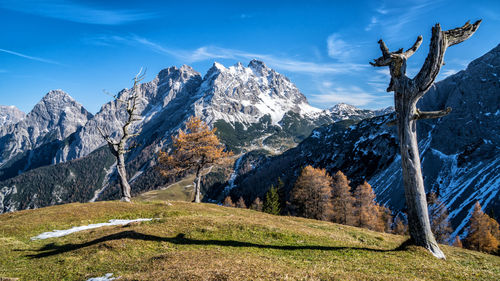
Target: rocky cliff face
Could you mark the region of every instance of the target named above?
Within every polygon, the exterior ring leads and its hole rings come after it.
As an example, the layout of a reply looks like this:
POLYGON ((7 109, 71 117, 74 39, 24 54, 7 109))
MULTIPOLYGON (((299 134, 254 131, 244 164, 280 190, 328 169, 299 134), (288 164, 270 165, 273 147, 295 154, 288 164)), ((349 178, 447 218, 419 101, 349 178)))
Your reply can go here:
POLYGON ((35 149, 54 140, 63 140, 69 136, 86 123, 93 116, 87 110, 73 99, 66 93, 60 90, 53 90, 46 94, 40 102, 36 104, 32 111, 27 114, 26 117, 19 122, 5 126, 0 127, 0 166, 13 157, 21 153, 35 149))
MULTIPOLYGON (((500 213, 500 139, 499 135, 500 121, 500 45, 473 62, 466 69, 436 84, 424 97, 418 106, 421 110, 438 110, 450 106, 454 110, 447 116, 439 119, 421 120, 417 125, 425 186, 427 190, 436 192, 450 211, 450 218, 455 230, 454 235, 463 234, 475 202, 479 201, 485 210, 493 210, 495 214, 500 213)), ((402 183, 401 167, 396 128, 386 126, 389 115, 361 121, 354 125, 348 122, 341 122, 315 129, 310 137, 295 148, 275 157, 249 159, 256 168, 237 178, 235 182, 234 196, 246 196, 249 202, 256 196, 262 196, 268 187, 265 183, 276 181, 277 177, 285 178, 289 190, 297 177, 301 167, 308 164, 325 168, 331 173, 341 170, 351 178, 354 186, 366 180, 372 185, 377 195, 377 200, 396 210, 404 210, 404 193, 402 183)))
POLYGON ((17 108, 14 106, 4 106, 0 105, 0 128, 13 124, 17 123, 25 117, 25 113, 21 111, 17 108))

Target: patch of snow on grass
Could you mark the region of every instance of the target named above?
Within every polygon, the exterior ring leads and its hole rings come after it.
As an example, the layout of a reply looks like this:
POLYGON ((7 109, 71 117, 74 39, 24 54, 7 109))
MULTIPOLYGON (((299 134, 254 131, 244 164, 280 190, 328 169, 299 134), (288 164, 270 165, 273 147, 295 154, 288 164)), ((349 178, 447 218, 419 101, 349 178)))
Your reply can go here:
POLYGON ((49 232, 45 232, 37 236, 31 238, 31 240, 39 240, 51 238, 55 238, 65 236, 77 232, 92 229, 98 228, 106 226, 125 225, 135 222, 151 221, 153 218, 141 218, 139 219, 129 220, 117 219, 113 219, 106 223, 101 223, 93 224, 82 226, 74 227, 69 229, 63 230, 56 230, 49 232))
POLYGON ((114 273, 106 273, 108 274, 104 274, 106 275, 101 277, 96 277, 88 279, 87 281, 105 281, 114 280, 118 278, 113 277, 112 278, 113 274, 114 273))

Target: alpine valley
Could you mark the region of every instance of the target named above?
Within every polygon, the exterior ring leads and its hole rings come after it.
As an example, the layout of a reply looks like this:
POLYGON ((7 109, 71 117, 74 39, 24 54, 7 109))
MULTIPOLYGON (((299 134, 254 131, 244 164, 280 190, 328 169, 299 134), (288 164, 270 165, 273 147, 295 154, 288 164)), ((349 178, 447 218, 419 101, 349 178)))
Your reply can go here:
MULTIPOLYGON (((393 116, 393 109, 364 110, 345 104, 339 104, 330 109, 323 110, 310 106, 306 98, 289 79, 257 60, 252 60, 246 67, 240 63, 230 67, 215 63, 203 76, 188 66, 164 68, 152 81, 139 85, 138 111, 141 117, 132 129, 140 133, 133 141, 133 149, 127 155, 127 166, 133 194, 161 188, 177 180, 163 178, 156 169, 158 150, 169 147, 171 138, 191 115, 200 116, 209 126, 217 128, 217 134, 228 149, 235 153, 234 165, 214 170, 203 182, 204 202, 220 202, 229 193, 234 199, 243 196, 248 205, 258 196, 262 198, 269 187, 267 183, 276 181, 280 176, 289 192, 301 168, 306 165, 325 168, 331 173, 341 170, 356 184, 366 180, 373 186, 379 202, 388 205, 394 210, 405 210, 397 136, 394 128, 386 124, 393 116)), ((52 90, 27 115, 12 107, 0 107, 0 213, 65 203, 115 199, 119 197, 115 161, 97 127, 114 136, 127 116, 125 105, 116 100, 106 103, 94 116, 62 90, 52 90)), ((500 45, 472 63, 466 69, 435 84, 418 106, 424 110, 434 110, 449 106, 454 109, 450 115, 440 119, 419 121, 418 130, 426 188, 436 192, 450 211, 450 218, 456 234, 462 234, 474 203, 478 200, 485 209, 500 213, 500 139, 499 135, 500 93, 500 45)), ((120 99, 126 99, 132 91, 125 88, 116 95, 120 99)))

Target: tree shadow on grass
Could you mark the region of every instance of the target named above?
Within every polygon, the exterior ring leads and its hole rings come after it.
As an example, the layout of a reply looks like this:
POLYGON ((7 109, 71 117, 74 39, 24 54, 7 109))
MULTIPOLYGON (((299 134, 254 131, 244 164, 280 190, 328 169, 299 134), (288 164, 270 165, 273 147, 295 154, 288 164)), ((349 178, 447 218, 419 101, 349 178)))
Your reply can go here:
POLYGON ((387 252, 403 250, 405 249, 407 244, 406 242, 397 248, 388 250, 368 248, 358 247, 337 247, 333 246, 295 245, 269 245, 231 240, 202 240, 186 238, 185 234, 181 233, 174 237, 163 237, 141 233, 134 231, 124 231, 102 237, 84 243, 57 245, 53 243, 48 244, 35 251, 39 253, 27 255, 25 256, 29 258, 40 258, 52 256, 69 252, 109 241, 125 239, 131 239, 147 241, 162 242, 166 242, 179 245, 192 245, 213 246, 236 247, 248 247, 268 249, 289 250, 311 250, 334 251, 351 250, 349 249, 377 252, 387 252))

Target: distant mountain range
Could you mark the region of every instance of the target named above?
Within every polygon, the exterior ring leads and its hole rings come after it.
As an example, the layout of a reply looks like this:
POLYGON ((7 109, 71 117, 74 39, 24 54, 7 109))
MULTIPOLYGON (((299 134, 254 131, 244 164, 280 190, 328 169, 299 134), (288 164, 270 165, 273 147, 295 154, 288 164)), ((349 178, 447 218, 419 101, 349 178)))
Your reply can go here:
MULTIPOLYGON (((448 116, 438 119, 420 120, 417 125, 425 186, 427 190, 436 192, 450 212, 450 218, 456 234, 465 235, 466 226, 476 201, 480 202, 484 210, 495 217, 500 213, 500 45, 488 53, 470 63, 467 69, 436 83, 417 105, 422 110, 439 110, 451 106, 453 110, 448 116)), ((371 184, 377 195, 377 200, 397 211, 405 209, 404 190, 402 182, 401 166, 396 128, 385 125, 392 118, 388 115, 364 120, 356 124, 350 120, 326 125, 314 130, 311 135, 295 148, 289 150, 278 156, 249 155, 240 161, 240 174, 234 181, 233 197, 243 196, 249 203, 257 196, 263 197, 270 183, 275 183, 278 177, 285 180, 288 192, 303 166, 308 165, 326 168, 331 174, 341 169, 353 182, 353 187, 365 180, 371 184), (244 169, 250 165, 254 169, 244 169)))
POLYGON ((25 113, 20 110, 14 106, 6 106, 0 105, 0 128, 1 128, 5 127, 11 124, 14 124, 18 122, 25 117, 25 113))
MULTIPOLYGON (((160 187, 168 183, 155 169, 157 151, 170 143, 171 137, 191 115, 199 116, 211 126, 216 127, 218 136, 238 157, 233 170, 216 172, 204 181, 205 200, 218 202, 229 193, 235 198, 242 196, 249 204, 257 196, 263 197, 269 186, 281 178, 289 191, 302 167, 308 164, 325 168, 331 173, 341 169, 353 182, 353 186, 366 180, 373 186, 379 202, 386 204, 396 211, 405 211, 396 128, 386 125, 394 108, 373 111, 360 109, 344 104, 339 104, 330 109, 322 110, 310 106, 305 97, 288 78, 269 68, 262 61, 252 60, 247 67, 239 63, 228 68, 216 62, 203 77, 189 66, 171 67, 160 71, 156 78, 139 86, 139 111, 142 117, 134 128, 142 133, 133 141, 138 145, 127 155, 127 169, 131 178, 132 190, 135 194, 160 187)), ((93 116, 63 91, 50 91, 26 116, 13 107, 0 107, 0 119, 3 123, 0 129, 0 212, 11 211, 77 201, 82 202, 118 198, 114 160, 97 130, 97 126, 110 133, 116 132, 126 116, 124 105, 115 101, 108 102, 93 116)), ((450 115, 439 119, 422 120, 417 124, 425 185, 428 191, 435 191, 450 211, 450 216, 456 234, 463 234, 474 203, 478 200, 487 212, 500 215, 500 117, 500 45, 471 63, 466 69, 435 84, 417 106, 423 110, 436 110, 451 106, 453 110, 450 115)), ((131 93, 129 88, 118 93, 119 98, 125 98, 131 93)))
MULTIPOLYGON (((228 147, 237 153, 263 149, 272 154, 278 154, 296 145, 310 134, 315 127, 346 119, 360 120, 389 112, 392 108, 377 111, 363 110, 344 104, 339 104, 328 110, 320 110, 309 105, 306 98, 289 79, 269 68, 262 61, 252 60, 246 68, 240 63, 227 68, 218 63, 214 64, 203 77, 189 66, 171 67, 160 71, 156 78, 139 86, 138 110, 142 118, 133 126, 142 133, 134 141, 138 146, 128 155, 127 162, 134 193, 159 187, 166 182, 155 170, 155 156, 159 149, 170 142, 171 136, 180 128, 190 115, 198 115, 210 125, 217 128, 219 136, 228 147)), ((15 120, 0 129, 0 212, 39 207, 64 202, 98 200, 116 197, 114 162, 105 148, 100 149, 105 143, 98 131, 99 127, 115 136, 126 117, 124 105, 114 100, 103 106, 94 116, 60 89, 49 92, 26 116, 14 115, 15 109, 3 112, 4 120, 15 120), (92 166, 94 173, 88 174, 82 162, 92 166)), ((130 89, 124 89, 117 95, 122 100, 130 94, 130 89)))

